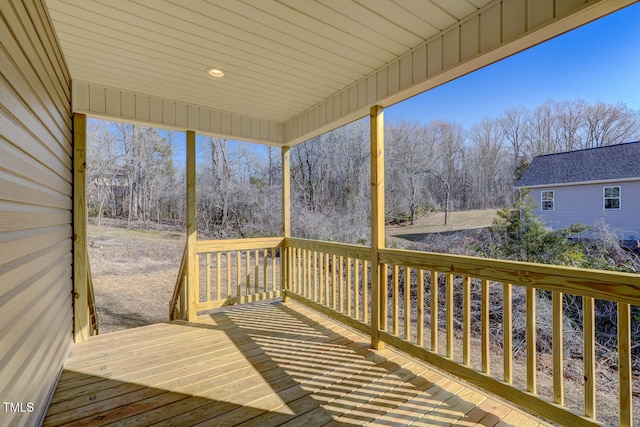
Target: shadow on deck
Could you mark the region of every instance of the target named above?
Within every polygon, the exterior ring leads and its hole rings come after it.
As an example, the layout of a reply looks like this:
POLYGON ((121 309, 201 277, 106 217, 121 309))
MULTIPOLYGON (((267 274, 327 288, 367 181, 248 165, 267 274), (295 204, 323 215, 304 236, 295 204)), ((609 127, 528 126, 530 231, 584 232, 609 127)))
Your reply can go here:
POLYGON ((74 345, 48 411, 44 425, 92 425, 116 422, 120 425, 282 425, 361 425, 365 424, 446 426, 458 423, 465 425, 536 426, 542 422, 392 349, 371 350, 368 338, 295 302, 287 303, 264 303, 231 307, 199 318, 197 323, 177 321, 148 326, 91 338, 88 342, 74 345))

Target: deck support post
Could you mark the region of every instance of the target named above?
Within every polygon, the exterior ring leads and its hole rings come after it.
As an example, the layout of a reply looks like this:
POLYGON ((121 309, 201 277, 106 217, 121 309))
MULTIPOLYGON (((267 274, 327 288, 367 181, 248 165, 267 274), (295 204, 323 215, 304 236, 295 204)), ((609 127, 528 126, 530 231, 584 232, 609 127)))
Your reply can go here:
POLYGON ((196 219, 196 144, 194 131, 186 131, 186 163, 187 167, 186 206, 187 231, 186 242, 186 270, 187 286, 186 293, 188 302, 187 307, 187 321, 197 321, 196 303, 198 296, 198 282, 197 277, 198 269, 196 248, 197 250, 196 219))
POLYGON ((385 248, 385 240, 384 217, 385 213, 384 198, 384 125, 383 106, 373 106, 370 110, 370 149, 371 199, 371 255, 372 277, 371 282, 372 290, 371 295, 372 299, 371 306, 371 339, 372 347, 376 349, 384 349, 384 343, 380 341, 379 333, 382 323, 382 316, 386 316, 384 300, 386 296, 381 292, 384 287, 382 281, 386 279, 379 261, 379 249, 385 248))
POLYGON ((86 115, 75 113, 73 117, 73 227, 74 234, 73 249, 73 275, 74 291, 73 296, 74 318, 74 339, 76 343, 88 340, 91 326, 90 321, 88 287, 88 263, 86 227, 87 221, 86 196, 86 115))
POLYGON ((282 230, 284 242, 280 250, 281 262, 281 286, 283 298, 283 302, 287 302, 287 292, 290 288, 290 279, 289 250, 286 246, 286 240, 291 237, 290 193, 290 147, 284 146, 283 145, 281 155, 282 179, 282 230))

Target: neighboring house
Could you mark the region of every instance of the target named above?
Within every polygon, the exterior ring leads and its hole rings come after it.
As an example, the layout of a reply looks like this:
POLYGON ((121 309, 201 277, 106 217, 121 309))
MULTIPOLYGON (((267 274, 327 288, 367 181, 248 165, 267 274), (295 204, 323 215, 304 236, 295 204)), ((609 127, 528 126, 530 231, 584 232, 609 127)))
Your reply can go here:
POLYGON ((536 214, 543 218, 547 226, 553 229, 563 228, 578 222, 591 226, 604 222, 614 229, 620 240, 635 241, 640 240, 640 141, 623 144, 538 156, 534 160, 516 184, 517 189, 527 188, 536 202, 536 214))

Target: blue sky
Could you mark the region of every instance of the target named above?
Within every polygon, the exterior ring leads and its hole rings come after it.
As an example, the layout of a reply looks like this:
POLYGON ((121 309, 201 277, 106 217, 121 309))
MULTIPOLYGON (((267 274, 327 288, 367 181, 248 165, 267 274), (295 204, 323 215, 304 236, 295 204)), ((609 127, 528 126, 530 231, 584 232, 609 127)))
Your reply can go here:
POLYGON ((415 120, 427 123, 433 120, 449 120, 461 123, 465 128, 469 128, 484 117, 498 117, 506 108, 522 105, 531 109, 549 99, 558 101, 583 99, 591 104, 600 101, 615 104, 622 102, 635 110, 640 110, 640 19, 640 4, 635 4, 618 12, 451 82, 393 106, 385 109, 385 119, 393 121, 402 119, 415 120))

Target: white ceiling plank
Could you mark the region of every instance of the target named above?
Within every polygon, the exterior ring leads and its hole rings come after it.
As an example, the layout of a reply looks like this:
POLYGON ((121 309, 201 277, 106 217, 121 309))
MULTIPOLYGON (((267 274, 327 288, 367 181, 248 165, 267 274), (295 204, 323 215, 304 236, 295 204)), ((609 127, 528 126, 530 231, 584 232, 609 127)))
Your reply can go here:
POLYGON ((414 13, 422 19, 430 23, 440 31, 441 31, 456 23, 455 18, 430 0, 396 0, 401 6, 414 13))
POLYGON ((630 0, 263 0, 45 0, 77 93, 73 93, 73 108, 102 116, 110 114, 171 127, 190 126, 225 137, 259 140, 269 135, 265 143, 291 145, 367 114, 370 105, 388 106, 522 50, 635 2, 630 0), (220 66, 227 74, 218 81, 204 73, 208 66, 220 66))
POLYGON ((358 0, 360 4, 385 17, 397 25, 402 25, 406 30, 411 32, 420 39, 425 40, 435 35, 439 30, 433 23, 427 20, 430 17, 421 16, 403 7, 401 2, 396 3, 397 7, 390 8, 388 0, 358 0))
POLYGON ((377 12, 369 7, 366 1, 359 2, 351 0, 316 0, 321 2, 328 7, 350 17, 356 17, 361 22, 367 22, 366 26, 375 33, 383 34, 388 38, 398 43, 400 48, 393 53, 400 55, 410 48, 424 40, 424 38, 410 31, 401 23, 397 23, 389 19, 386 13, 377 12))
POLYGON ((299 11, 310 16, 315 16, 323 22, 361 39, 365 40, 382 48, 392 55, 397 55, 407 47, 394 40, 390 34, 385 34, 360 22, 357 16, 351 16, 345 12, 341 12, 339 7, 352 4, 352 0, 339 0, 337 5, 333 4, 329 5, 321 3, 318 1, 308 1, 302 2, 295 0, 282 0, 282 2, 299 11))
MULTIPOLYGON (((167 46, 191 52, 208 59, 206 63, 221 58, 221 62, 233 63, 236 58, 250 59, 256 62, 256 66, 267 67, 278 64, 287 64, 291 67, 302 67, 296 71, 320 75, 331 70, 335 78, 339 78, 344 71, 343 78, 350 79, 358 72, 349 68, 358 66, 345 60, 339 68, 327 58, 320 60, 321 56, 316 56, 285 46, 280 49, 268 48, 265 40, 259 37, 253 37, 254 42, 246 42, 246 31, 236 29, 235 32, 223 31, 230 27, 218 21, 207 21, 208 25, 219 30, 211 32, 202 28, 187 20, 182 20, 182 26, 175 26, 179 20, 168 13, 154 14, 152 9, 133 3, 127 3, 129 13, 125 15, 118 14, 117 19, 106 17, 97 19, 94 12, 110 13, 115 8, 110 2, 109 5, 97 5, 80 17, 93 31, 102 26, 101 31, 117 31, 136 40, 141 46, 154 50, 167 46), (140 19, 146 19, 146 25, 139 25, 140 19), (198 34, 199 28, 206 34, 198 34), (296 62, 291 60, 300 56, 296 62)), ((201 17, 195 14, 187 17, 196 21, 201 17)), ((172 11, 175 6, 168 2, 168 10, 172 11)), ((69 14, 78 12, 69 10, 69 14)))
POLYGON ((259 10, 264 15, 258 15, 261 20, 273 22, 274 27, 299 40, 305 40, 323 49, 333 52, 370 67, 377 68, 387 59, 388 53, 376 45, 361 40, 332 26, 327 25, 323 22, 305 15, 286 5, 275 2, 267 2, 263 0, 249 0, 235 3, 236 10, 246 3, 255 10, 259 10))
POLYGON ((278 17, 283 20, 294 24, 309 32, 311 37, 318 40, 322 43, 329 41, 336 43, 341 50, 345 48, 351 51, 361 52, 366 52, 370 55, 377 58, 383 58, 387 56, 388 52, 378 46, 367 41, 358 38, 347 32, 345 32, 316 18, 303 13, 291 6, 278 2, 269 2, 262 0, 242 0, 246 3, 250 3, 254 7, 262 10, 269 15, 278 17))
POLYGON ((465 1, 460 1, 440 0, 430 0, 434 3, 440 7, 448 13, 454 16, 458 21, 463 19, 477 10, 472 4, 465 1))

